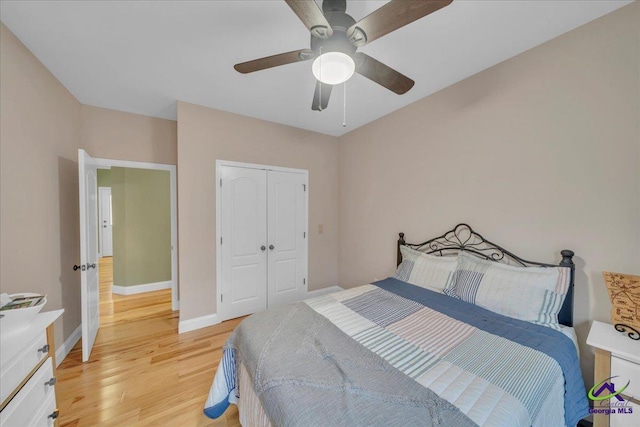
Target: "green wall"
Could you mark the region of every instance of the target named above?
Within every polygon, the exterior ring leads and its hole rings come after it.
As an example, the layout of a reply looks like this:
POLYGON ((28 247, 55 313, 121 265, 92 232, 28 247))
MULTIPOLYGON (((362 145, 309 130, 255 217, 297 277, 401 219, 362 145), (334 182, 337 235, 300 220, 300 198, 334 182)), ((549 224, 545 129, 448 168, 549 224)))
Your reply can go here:
POLYGON ((112 167, 111 176, 113 223, 113 284, 117 286, 130 286, 171 280, 171 228, 170 205, 170 172, 166 171, 112 167))
POLYGON ((97 186, 100 187, 110 187, 111 185, 111 170, 109 169, 98 169, 97 172, 97 186))

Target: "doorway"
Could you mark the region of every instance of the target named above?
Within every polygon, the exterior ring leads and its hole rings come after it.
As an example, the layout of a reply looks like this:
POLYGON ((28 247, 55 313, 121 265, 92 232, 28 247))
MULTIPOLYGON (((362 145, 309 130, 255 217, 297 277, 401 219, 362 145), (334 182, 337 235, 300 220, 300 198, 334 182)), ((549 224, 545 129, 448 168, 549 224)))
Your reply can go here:
MULTIPOLYGON (((137 299, 143 298, 147 292, 164 289, 165 307, 174 311, 179 309, 177 278, 177 224, 176 167, 171 165, 93 158, 83 150, 79 150, 81 233, 81 243, 86 243, 81 251, 82 275, 81 284, 82 296, 83 350, 83 361, 88 360, 99 327, 100 309, 100 297, 107 288, 103 284, 109 285, 114 292, 123 295, 120 299, 128 299, 131 294, 137 299), (148 176, 162 176, 161 191, 142 189, 139 184, 132 185, 119 192, 131 197, 125 201, 127 217, 118 217, 115 207, 117 203, 113 183, 99 192, 97 175, 104 170, 117 171, 134 177, 148 176), (161 281, 150 282, 142 277, 138 266, 148 259, 149 252, 154 253, 156 248, 161 248, 163 263, 145 262, 148 270, 156 270, 156 264, 162 264, 163 272, 161 281), (159 197, 163 200, 162 210, 155 205, 150 209, 162 212, 163 229, 152 228, 156 223, 139 212, 141 202, 151 203, 159 197), (152 239, 151 249, 134 245, 130 252, 118 251, 118 230, 123 231, 127 222, 131 227, 124 231, 127 243, 133 238, 146 243, 152 239), (122 259, 133 259, 120 285, 113 283, 115 268, 112 255, 125 254, 122 259), (100 287, 94 278, 96 272, 99 277, 100 287), (88 280, 89 271, 94 275, 88 280), (138 229, 144 229, 142 236, 138 229), (131 209, 132 204, 139 207, 131 209), (85 179, 85 175, 94 179, 85 179), (163 236, 158 241, 157 235, 163 236)), ((157 277, 157 271, 151 271, 151 277, 157 277)), ((124 307, 129 302, 123 300, 124 307)), ((136 183, 141 181, 128 181, 136 183)))
MULTIPOLYGON (((112 244, 113 251, 118 252, 118 237, 121 233, 117 232, 118 224, 118 212, 113 211, 114 204, 123 203, 114 193, 113 184, 118 185, 118 179, 113 171, 128 173, 133 171, 135 175, 144 174, 145 171, 151 173, 168 173, 169 213, 169 227, 167 239, 161 240, 158 244, 164 246, 166 242, 169 247, 170 269, 168 285, 171 289, 171 304, 173 312, 179 310, 179 296, 177 282, 177 211, 176 188, 176 167, 173 165, 95 158, 99 173, 103 169, 111 170, 112 174, 109 181, 111 189, 110 193, 111 207, 108 213, 111 220, 112 244)), ((150 282, 136 277, 137 281, 136 286, 124 286, 118 283, 114 283, 116 292, 126 295, 151 291, 163 288, 167 286, 164 280, 160 282, 150 282)), ((132 190, 138 192, 137 198, 143 201, 147 198, 145 188, 137 187, 132 190)), ((146 250, 138 247, 133 251, 134 255, 146 250)), ((141 213, 137 212, 138 218, 132 220, 139 223, 141 213)), ((103 219, 101 219, 101 229, 105 231, 103 219)), ((108 210, 101 204, 100 212, 108 210)), ((127 187, 127 192, 132 193, 131 187, 127 187)), ((149 181, 148 177, 140 178, 149 181)), ((139 211, 139 208, 134 208, 133 211, 139 211)), ((132 199, 136 200, 135 192, 132 199)), ((126 220, 120 217, 120 221, 126 220)))

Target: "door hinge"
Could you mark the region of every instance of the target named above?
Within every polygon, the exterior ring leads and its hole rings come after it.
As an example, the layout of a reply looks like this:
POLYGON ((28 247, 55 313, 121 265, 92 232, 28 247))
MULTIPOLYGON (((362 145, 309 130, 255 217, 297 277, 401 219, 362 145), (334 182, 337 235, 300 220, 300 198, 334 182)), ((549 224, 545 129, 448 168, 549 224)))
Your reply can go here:
POLYGON ((222 178, 220 178, 220 187, 222 187, 222 178))
POLYGON ((306 232, 303 232, 303 238, 306 238, 306 232))
POLYGON ((221 246, 223 243, 223 239, 221 236, 220 241, 221 246))
POLYGON ((306 191, 306 184, 303 184, 303 191, 306 191))
POLYGON ((303 278, 303 284, 306 285, 306 278, 303 278))
POLYGON ((223 294, 221 294, 221 302, 223 302, 223 294))

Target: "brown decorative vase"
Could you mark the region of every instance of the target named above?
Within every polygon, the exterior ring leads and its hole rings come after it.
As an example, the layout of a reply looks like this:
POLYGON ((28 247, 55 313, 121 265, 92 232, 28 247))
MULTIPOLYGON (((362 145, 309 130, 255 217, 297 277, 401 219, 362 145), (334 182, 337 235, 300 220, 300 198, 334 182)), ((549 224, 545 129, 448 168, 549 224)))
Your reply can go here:
POLYGON ((616 330, 620 332, 626 332, 631 339, 640 340, 640 276, 608 272, 603 272, 605 282, 611 300, 613 305, 611 312, 611 320, 616 330))

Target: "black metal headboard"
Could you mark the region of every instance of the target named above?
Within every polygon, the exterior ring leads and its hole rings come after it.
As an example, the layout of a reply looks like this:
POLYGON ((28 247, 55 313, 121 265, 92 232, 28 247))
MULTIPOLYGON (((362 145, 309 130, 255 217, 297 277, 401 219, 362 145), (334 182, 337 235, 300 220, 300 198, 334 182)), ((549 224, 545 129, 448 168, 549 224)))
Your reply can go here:
POLYGON ((558 316, 559 323, 568 326, 573 326, 573 305, 575 266, 573 260, 574 252, 566 249, 561 251, 562 259, 558 265, 524 260, 509 251, 487 240, 481 235, 475 232, 469 225, 461 223, 453 229, 440 236, 419 244, 407 243, 404 239, 404 233, 399 233, 397 249, 397 264, 401 265, 402 257, 399 247, 403 245, 428 254, 443 256, 456 254, 460 251, 471 253, 483 259, 507 264, 527 267, 528 266, 557 267, 555 266, 569 267, 571 271, 570 282, 566 297, 558 316))

